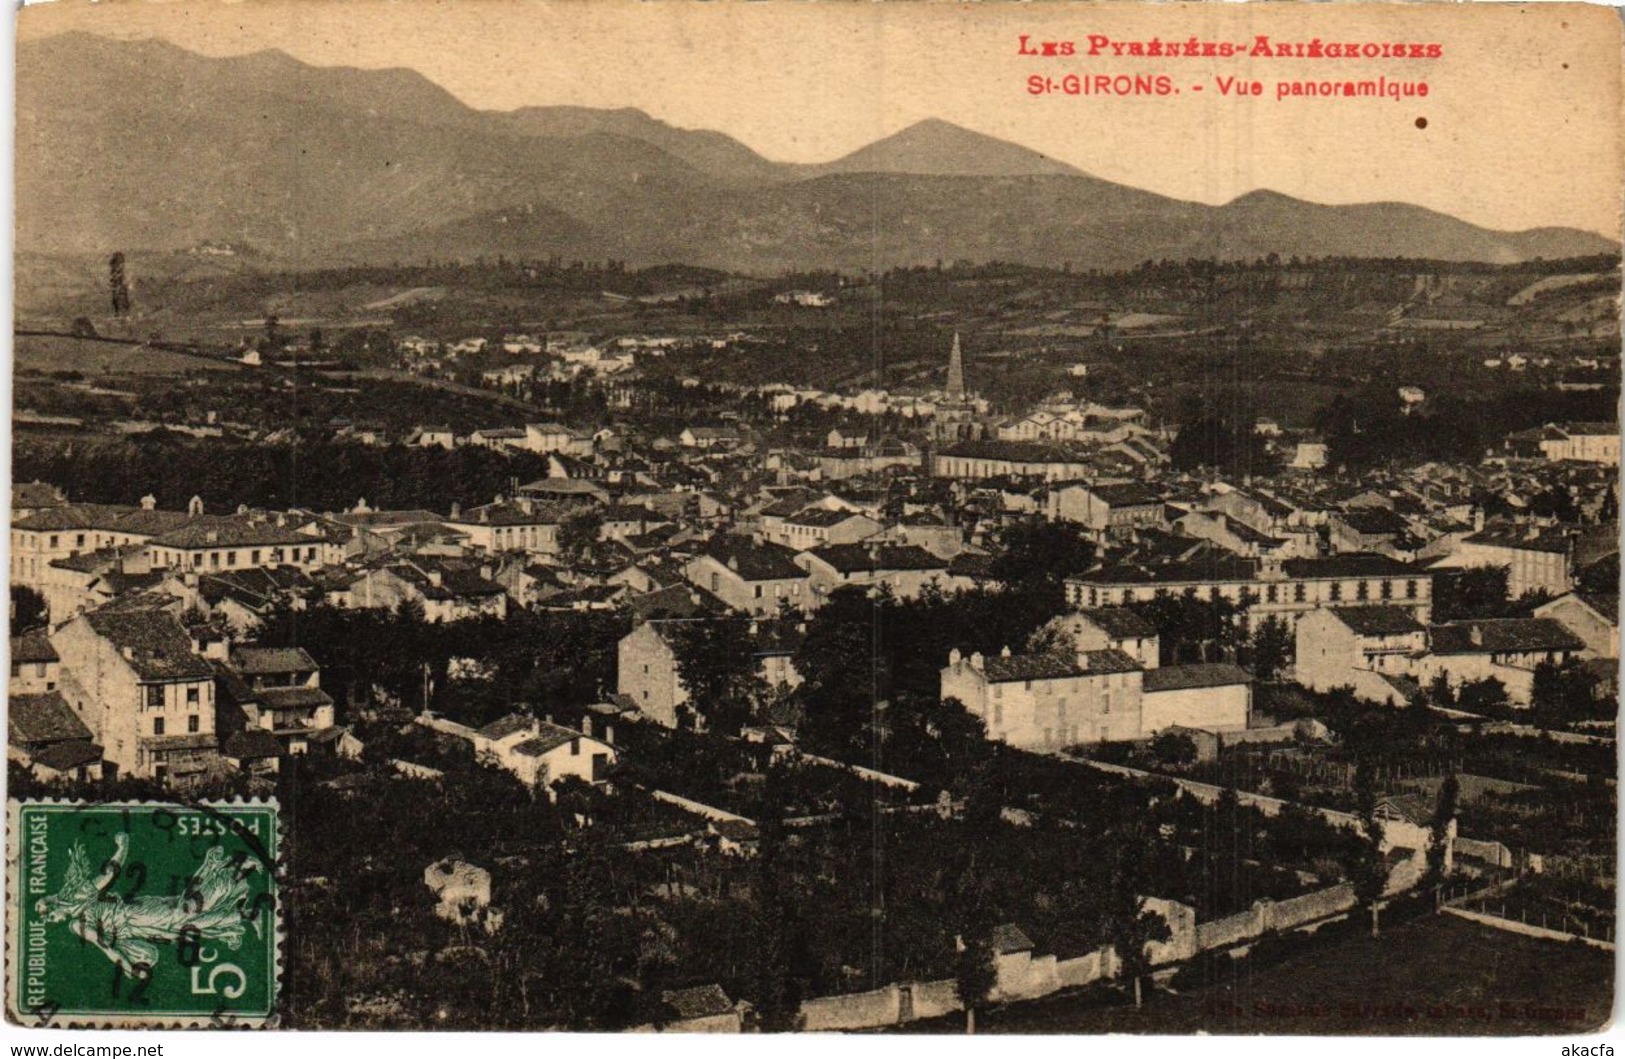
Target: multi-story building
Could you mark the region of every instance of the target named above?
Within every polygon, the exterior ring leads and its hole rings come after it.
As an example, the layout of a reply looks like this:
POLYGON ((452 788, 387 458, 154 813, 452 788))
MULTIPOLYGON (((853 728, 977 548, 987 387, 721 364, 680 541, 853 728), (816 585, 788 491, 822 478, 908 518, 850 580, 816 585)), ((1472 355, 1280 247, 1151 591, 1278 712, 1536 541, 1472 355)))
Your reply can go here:
POLYGON ((1574 537, 1559 530, 1497 526, 1485 529, 1462 540, 1455 551, 1433 563, 1434 568, 1506 567, 1508 571, 1508 593, 1514 599, 1536 592, 1559 596, 1573 589, 1574 537))
POLYGON ((215 730, 215 668, 201 655, 185 627, 168 611, 106 607, 77 616, 54 632, 51 643, 63 661, 61 695, 103 748, 106 761, 122 773, 162 781, 180 782, 202 775, 218 757, 215 730))
POLYGON ((1192 591, 1201 600, 1219 599, 1250 604, 1243 618, 1250 627, 1268 617, 1277 617, 1293 628, 1300 617, 1317 609, 1333 606, 1390 605, 1409 610, 1418 621, 1427 622, 1432 610, 1432 575, 1429 570, 1379 555, 1353 553, 1325 558, 1286 559, 1278 561, 1220 557, 1144 566, 1126 565, 1107 566, 1066 580, 1068 604, 1079 609, 1150 601, 1160 593, 1178 596, 1192 591))
POLYGON ((1162 667, 1147 671, 1122 650, 1101 650, 1060 651, 1014 655, 1007 650, 994 657, 951 651, 948 666, 941 671, 940 697, 955 698, 985 723, 988 738, 1035 751, 1052 751, 1079 744, 1146 739, 1171 726, 1220 731, 1245 729, 1251 710, 1251 678, 1244 670, 1229 664, 1202 664, 1162 667))
POLYGON ((1406 701, 1418 660, 1427 652, 1427 629, 1406 609, 1390 606, 1324 608, 1305 615, 1296 623, 1295 680, 1312 690, 1324 692, 1347 685, 1362 699, 1396 705, 1406 701))
POLYGON ((684 576, 693 584, 710 592, 729 606, 756 616, 769 616, 776 613, 783 602, 798 610, 809 606, 808 572, 795 562, 795 552, 777 545, 757 543, 743 536, 725 535, 714 538, 684 568, 684 576))
POLYGON ((1068 482, 1053 486, 1046 497, 1045 512, 1048 518, 1078 523, 1098 535, 1121 535, 1138 528, 1159 527, 1165 523, 1165 512, 1162 498, 1148 486, 1131 482, 1108 484, 1081 482, 1068 482))

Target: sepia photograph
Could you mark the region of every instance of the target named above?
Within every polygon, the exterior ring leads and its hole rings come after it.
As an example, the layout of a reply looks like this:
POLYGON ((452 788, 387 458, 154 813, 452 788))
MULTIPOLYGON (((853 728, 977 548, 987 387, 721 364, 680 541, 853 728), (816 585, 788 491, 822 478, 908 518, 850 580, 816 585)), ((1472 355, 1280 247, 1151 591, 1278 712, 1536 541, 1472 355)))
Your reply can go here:
POLYGON ((1591 1047, 1615 1018, 1617 922, 1621 321, 1625 133, 1620 10, 1582 3, 1198 3, 515 0, 56 0, 15 11, 13 182, 4 1032, 17 1043, 108 1040, 54 1029, 1551 1038, 1591 1047))

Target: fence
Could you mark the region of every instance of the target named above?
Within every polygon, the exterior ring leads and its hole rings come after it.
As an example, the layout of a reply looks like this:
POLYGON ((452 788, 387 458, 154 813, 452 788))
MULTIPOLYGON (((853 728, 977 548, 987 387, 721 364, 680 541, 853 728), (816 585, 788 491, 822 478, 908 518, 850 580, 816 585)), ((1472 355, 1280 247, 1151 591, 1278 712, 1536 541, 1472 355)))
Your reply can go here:
POLYGON ((1525 909, 1491 902, 1474 909, 1451 905, 1442 908, 1445 913, 1513 933, 1559 941, 1580 941, 1584 944, 1611 952, 1616 950, 1613 927, 1605 927, 1603 937, 1592 937, 1584 921, 1576 921, 1565 915, 1560 921, 1563 927, 1578 926, 1582 932, 1577 934, 1552 926, 1553 920, 1544 913, 1539 916, 1539 925, 1532 921, 1525 909), (1492 912, 1486 909, 1499 909, 1492 912))
MULTIPOLYGON (((1158 898, 1146 898, 1146 907, 1163 916, 1170 924, 1171 938, 1152 947, 1149 953, 1154 965, 1165 966, 1188 960, 1201 952, 1235 946, 1272 932, 1306 928, 1347 912, 1357 904, 1351 886, 1342 884, 1278 902, 1258 901, 1250 910, 1219 920, 1198 923, 1190 906, 1158 898)), ((953 980, 893 985, 867 992, 810 999, 801 1004, 804 1031, 835 1031, 874 1028, 945 1015, 962 1009, 953 980)), ((1077 988, 1116 977, 1121 968, 1114 949, 1108 946, 1068 959, 1027 951, 1005 954, 996 959, 997 979, 990 999, 1001 1001, 1036 999, 1064 989, 1077 988)))

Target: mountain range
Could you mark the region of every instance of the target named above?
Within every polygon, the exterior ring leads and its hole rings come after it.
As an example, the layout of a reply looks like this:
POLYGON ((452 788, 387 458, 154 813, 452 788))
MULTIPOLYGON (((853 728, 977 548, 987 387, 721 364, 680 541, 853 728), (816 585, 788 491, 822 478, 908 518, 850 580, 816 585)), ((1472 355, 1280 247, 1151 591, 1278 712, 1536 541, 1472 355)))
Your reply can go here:
POLYGON ((186 249, 207 242, 250 246, 282 267, 496 256, 626 260, 634 266, 674 261, 760 274, 792 269, 854 269, 964 259, 1113 268, 1155 258, 1350 255, 1503 262, 1609 252, 1618 245, 1594 233, 1564 227, 1501 233, 1401 202, 1328 207, 1261 190, 1218 207, 1186 202, 1103 180, 1027 148, 936 120, 921 122, 827 164, 775 163, 721 132, 676 128, 637 110, 556 106, 495 112, 472 109, 415 71, 312 67, 277 51, 211 59, 159 41, 119 41, 72 32, 17 46, 16 246, 20 253, 75 255, 186 249))

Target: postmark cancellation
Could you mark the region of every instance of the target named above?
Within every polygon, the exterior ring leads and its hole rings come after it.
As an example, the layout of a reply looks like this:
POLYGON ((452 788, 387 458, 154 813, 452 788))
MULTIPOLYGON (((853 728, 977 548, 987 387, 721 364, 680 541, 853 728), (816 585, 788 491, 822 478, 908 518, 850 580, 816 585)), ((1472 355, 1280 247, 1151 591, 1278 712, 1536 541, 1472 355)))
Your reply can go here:
POLYGON ((198 803, 129 802, 101 804, 47 800, 9 802, 6 1016, 22 1026, 183 1027, 263 1026, 275 1022, 279 977, 280 914, 276 871, 281 846, 277 802, 269 800, 198 803))

